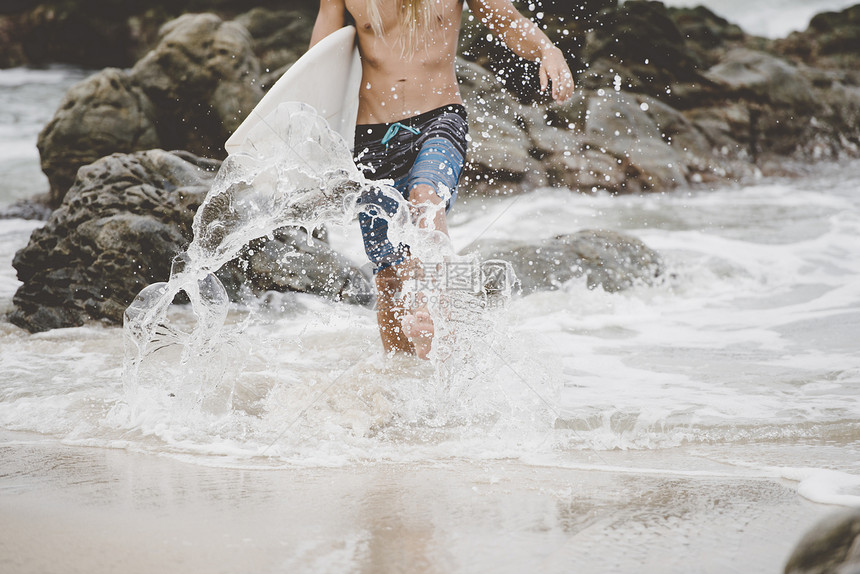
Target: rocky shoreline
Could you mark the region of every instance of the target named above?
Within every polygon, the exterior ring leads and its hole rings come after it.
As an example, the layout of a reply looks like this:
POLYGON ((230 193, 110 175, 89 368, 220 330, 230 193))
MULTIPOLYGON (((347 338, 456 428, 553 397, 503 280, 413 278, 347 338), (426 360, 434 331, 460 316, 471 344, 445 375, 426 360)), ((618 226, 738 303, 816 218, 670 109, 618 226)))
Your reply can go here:
MULTIPOLYGON (((538 90, 535 65, 515 58, 480 24, 465 18, 458 70, 471 119, 472 146, 464 186, 466 193, 513 193, 541 185, 558 185, 581 191, 601 189, 616 193, 662 191, 685 185, 791 172, 792 164, 860 156, 860 57, 854 48, 860 37, 860 6, 815 17, 807 30, 777 41, 754 37, 703 7, 674 9, 650 0, 589 0, 572 10, 566 3, 547 0, 530 13, 569 57, 580 89, 564 107, 550 103, 538 90)), ((91 29, 110 16, 135 49, 125 49, 109 37, 87 39, 103 42, 98 53, 124 55, 70 91, 39 139, 42 166, 51 183, 49 204, 55 209, 73 183, 77 169, 111 153, 130 153, 156 148, 185 150, 207 158, 224 159, 223 142, 276 78, 307 49, 316 2, 301 0, 282 10, 276 2, 255 1, 252 8, 236 1, 167 3, 153 0, 135 5, 99 0, 105 7, 86 20, 78 3, 40 3, 34 8, 0 16, 0 45, 7 57, 0 65, 45 63, 47 59, 103 68, 105 63, 72 50, 36 50, 31 44, 59 27, 58 40, 91 29), (209 14, 176 13, 205 7, 209 14)))
MULTIPOLYGON (((48 219, 12 261, 21 282, 7 320, 31 332, 81 325, 92 320, 120 324, 125 309, 142 287, 168 278, 171 261, 192 239, 191 222, 224 156, 222 143, 277 77, 303 53, 308 42, 316 1, 294 0, 286 11, 279 2, 226 0, 42 2, 15 0, 0 4, 0 67, 63 62, 101 70, 71 89, 39 137, 38 147, 51 190, 43 197, 1 210, 0 216, 48 219)), ((462 194, 520 193, 539 186, 558 186, 581 192, 639 193, 671 190, 680 186, 721 184, 764 175, 791 174, 797 164, 860 157, 860 6, 815 16, 807 30, 776 41, 753 37, 704 8, 668 9, 662 3, 637 0, 581 0, 574 15, 563 0, 544 0, 540 21, 569 56, 580 88, 572 102, 556 106, 538 92, 534 65, 515 61, 478 23, 467 21, 458 67, 473 140, 462 194)), ((485 258, 510 260, 525 292, 557 288, 574 278, 610 293, 660 280, 667 273, 658 254, 633 237, 605 230, 573 230, 567 234, 529 244, 486 242, 466 247, 485 258)), ((326 244, 324 233, 310 237, 302 230, 287 228, 256 242, 218 274, 234 298, 274 291, 302 291, 355 304, 370 304, 370 277, 326 244)), ((860 572, 860 516, 857 511, 831 516, 810 531, 787 562, 786 573, 860 572)))
MULTIPOLYGON (((795 164, 860 156, 860 75, 855 47, 860 31, 860 4, 838 14, 819 14, 806 31, 778 41, 753 37, 704 8, 670 9, 658 1, 583 0, 573 13, 565 1, 544 0, 540 13, 531 13, 568 56, 577 77, 578 93, 565 105, 554 104, 538 91, 535 65, 516 59, 478 23, 465 18, 458 72, 470 119, 470 158, 460 192, 465 195, 519 193, 542 186, 559 186, 582 192, 638 193, 746 180, 760 175, 790 174, 795 164)), ((274 80, 307 49, 316 2, 302 0, 283 10, 277 2, 198 1, 129 3, 101 0, 93 3, 11 3, 0 16, 0 40, 5 66, 61 61, 103 68, 70 90, 37 140, 43 169, 51 184, 47 199, 7 208, 7 217, 42 213, 38 206, 46 203, 51 217, 13 262, 22 282, 9 320, 32 331, 77 325, 91 319, 120 323, 123 309, 145 283, 166 280, 170 259, 190 241, 190 220, 224 154, 223 143, 274 80), (71 34, 86 43, 63 50, 71 34)), ((583 233, 537 246, 485 246, 495 256, 525 257, 543 249, 559 254, 526 278, 529 290, 554 288, 566 278, 585 276, 591 286, 613 291, 661 276, 659 257, 633 238, 602 232, 583 233)), ((254 280, 245 274, 248 261, 231 270, 234 284, 250 281, 254 289, 303 290, 362 303, 359 293, 368 280, 318 240, 306 264, 336 271, 311 281, 293 281, 278 273, 275 259, 253 265, 254 280)), ((278 249, 298 249, 308 241, 285 229, 278 249)))

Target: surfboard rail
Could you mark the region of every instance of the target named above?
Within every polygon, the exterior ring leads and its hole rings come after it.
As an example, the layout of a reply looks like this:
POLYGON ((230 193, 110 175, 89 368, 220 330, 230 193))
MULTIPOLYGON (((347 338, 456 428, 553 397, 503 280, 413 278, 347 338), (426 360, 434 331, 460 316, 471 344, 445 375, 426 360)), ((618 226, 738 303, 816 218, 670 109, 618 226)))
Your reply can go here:
MULTIPOLYGON (((253 150, 254 144, 248 138, 254 128, 264 122, 267 116, 276 110, 281 103, 295 101, 309 104, 326 120, 331 128, 342 136, 352 150, 358 107, 358 95, 361 79, 361 64, 353 26, 347 26, 334 32, 313 46, 283 74, 269 90, 225 143, 225 148, 229 155, 253 150)), ((261 130, 254 130, 255 137, 259 137, 261 130)))

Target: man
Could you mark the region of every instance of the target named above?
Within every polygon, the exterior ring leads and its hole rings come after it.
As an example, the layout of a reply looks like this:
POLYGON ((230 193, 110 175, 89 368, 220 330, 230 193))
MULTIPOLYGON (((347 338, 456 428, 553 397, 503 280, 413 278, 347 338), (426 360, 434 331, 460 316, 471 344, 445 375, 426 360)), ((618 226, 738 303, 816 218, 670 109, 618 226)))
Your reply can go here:
MULTIPOLYGON (((466 152, 467 123, 454 67, 464 0, 322 0, 311 40, 311 46, 346 24, 348 14, 355 22, 362 67, 362 75, 355 140, 356 163, 373 179, 393 179, 398 190, 412 206, 438 206, 429 222, 425 217, 421 223, 447 235, 445 213, 453 203, 466 152)), ((375 265, 378 323, 385 352, 405 352, 426 359, 432 344, 433 322, 425 306, 405 309, 398 296, 405 281, 421 272, 407 245, 392 246, 387 237, 387 221, 364 213, 359 216, 367 255, 375 265)), ((540 81, 542 91, 551 86, 553 99, 560 102, 569 98, 573 91, 572 75, 561 52, 535 24, 520 14, 509 0, 466 0, 472 12, 517 55, 540 63, 540 81)))

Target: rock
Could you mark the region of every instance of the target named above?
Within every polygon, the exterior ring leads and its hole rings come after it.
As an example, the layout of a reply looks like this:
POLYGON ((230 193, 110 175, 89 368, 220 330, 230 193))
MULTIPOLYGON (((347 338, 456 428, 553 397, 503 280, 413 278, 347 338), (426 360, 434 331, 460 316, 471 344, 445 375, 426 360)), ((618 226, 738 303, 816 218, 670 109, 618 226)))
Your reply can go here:
POLYGON ((839 12, 827 12, 816 15, 810 22, 807 33, 815 37, 816 53, 821 58, 826 58, 828 64, 845 68, 856 68, 859 58, 857 47, 860 42, 860 3, 839 12))
POLYGON ((243 269, 248 282, 258 294, 265 291, 282 291, 311 292, 333 300, 362 305, 370 305, 376 296, 371 280, 343 256, 335 252, 323 241, 315 237, 309 237, 303 228, 283 228, 276 231, 271 238, 263 238, 252 243, 243 255, 239 264, 243 269))
MULTIPOLYGON (((703 67, 696 54, 687 47, 684 36, 672 19, 668 10, 663 3, 638 0, 627 0, 617 10, 604 12, 598 19, 597 24, 587 37, 580 56, 589 64, 588 71, 580 76, 580 85, 593 89, 607 88, 619 82, 622 89, 643 93, 669 101, 677 101, 677 85, 692 86, 703 82, 700 71, 703 67)), ((687 88, 692 94, 698 91, 687 88)))
POLYGON ((48 206, 46 201, 43 201, 38 198, 19 201, 7 206, 0 207, 0 219, 14 219, 37 220, 47 221, 50 216, 52 210, 48 206))
MULTIPOLYGON (((295 62, 308 48, 315 18, 317 12, 294 10, 270 10, 263 8, 255 8, 237 17, 233 20, 245 27, 253 38, 253 48, 259 59, 261 69, 272 74, 275 78, 280 77, 288 66, 295 62)), ((264 80, 264 85, 269 85, 269 80, 264 80)))
POLYGON ((623 168, 623 179, 608 182, 605 188, 614 191, 636 192, 657 189, 671 189, 687 182, 688 171, 682 156, 664 137, 656 122, 635 98, 621 92, 610 91, 590 97, 585 128, 585 136, 591 147, 603 150, 618 161, 623 168))
POLYGON ((161 28, 159 44, 133 67, 130 76, 155 105, 158 117, 156 125, 162 148, 181 149, 206 157, 224 158, 223 143, 262 97, 262 91, 259 85, 259 63, 252 49, 250 36, 243 26, 234 22, 226 22, 213 14, 185 14, 161 28))
POLYGON ((121 70, 108 68, 75 85, 67 92, 54 116, 39 134, 37 145, 41 158, 41 166, 50 183, 50 205, 57 208, 72 183, 79 168, 112 153, 128 153, 159 147, 160 139, 156 130, 157 116, 154 106, 141 89, 121 70))
POLYGON ((584 276, 589 289, 601 287, 606 291, 612 293, 627 289, 637 284, 652 285, 663 273, 662 261, 659 255, 639 240, 626 234, 604 230, 584 230, 571 234, 558 236, 533 244, 519 244, 507 241, 484 241, 468 246, 463 252, 477 251, 482 259, 502 259, 510 262, 520 282, 523 295, 536 291, 557 289, 572 280, 584 276))
POLYGON ((856 5, 839 12, 824 12, 813 17, 806 31, 793 33, 788 38, 776 41, 774 48, 777 52, 793 57, 809 65, 829 69, 839 69, 847 72, 854 78, 855 84, 860 73, 860 54, 857 49, 860 39, 860 5, 856 5))
POLYGON ((555 129, 535 124, 529 126, 530 133, 552 182, 574 189, 603 189, 616 193, 625 193, 669 189, 694 181, 701 181, 712 168, 713 147, 701 129, 676 109, 648 95, 603 90, 596 92, 585 92, 563 105, 553 104, 547 108, 550 126, 567 126, 568 129, 555 129))
MULTIPOLYGON (((188 153, 151 150, 132 154, 113 154, 79 170, 77 181, 44 227, 34 231, 27 246, 18 252, 12 262, 23 284, 14 296, 10 321, 33 332, 80 325, 92 318, 114 324, 121 323, 124 310, 144 286, 168 279, 173 258, 186 249, 192 238, 192 224, 196 212, 207 193, 220 162, 196 157, 188 153)), ((309 239, 303 230, 283 229, 274 234, 274 240, 258 240, 240 256, 217 273, 235 299, 245 287, 259 293, 269 290, 292 290, 308 292, 347 302, 366 304, 372 299, 369 278, 319 239, 309 239)))
POLYGON ((460 59, 458 63, 458 76, 469 119, 469 139, 468 162, 464 174, 464 183, 474 191, 486 193, 501 193, 520 190, 526 182, 532 187, 543 182, 543 169, 538 161, 530 155, 531 141, 527 130, 523 127, 526 123, 523 106, 503 89, 491 73, 472 62, 460 59))
POLYGON ((69 90, 52 119, 41 132, 38 143, 42 165, 51 185, 51 205, 57 208, 74 180, 77 169, 111 153, 128 153, 158 148, 187 150, 197 155, 220 158, 224 156, 223 143, 263 94, 257 83, 258 67, 247 32, 240 25, 224 21, 210 14, 184 16, 164 26, 158 46, 135 65, 130 73, 110 68, 97 73, 69 90))
POLYGON ((19 32, 18 39, 29 64, 43 65, 49 63, 58 62, 76 65, 91 69, 98 69, 106 67, 126 67, 132 63, 135 51, 135 37, 128 25, 128 3, 108 0, 95 0, 88 2, 31 2, 29 10, 19 15, 15 20, 19 32))
POLYGON ((815 99, 810 82, 799 71, 796 67, 785 61, 764 53, 742 48, 730 50, 714 67, 705 72, 706 77, 718 85, 723 86, 734 98, 745 98, 759 103, 791 108, 799 113, 809 113, 813 108, 815 99))
MULTIPOLYGON (((114 0, 49 0, 41 2, 34 0, 3 0, 0 4, 0 68, 27 65, 44 65, 52 63, 65 63, 89 69, 99 69, 107 67, 130 68, 157 43, 158 30, 163 24, 185 13, 212 12, 227 20, 253 7, 272 16, 270 29, 278 25, 279 15, 285 12, 298 13, 310 21, 297 30, 299 36, 308 35, 320 4, 314 0, 291 0, 289 11, 283 10, 283 2, 278 0, 255 0, 250 3, 244 0, 148 0, 144 2, 133 2, 114 0)), ((264 42, 258 55, 265 60, 281 48, 276 47, 270 55, 264 42)), ((298 40, 288 34, 285 39, 295 44, 298 40)))
POLYGON ((91 318, 121 323, 123 311, 144 286, 168 278, 172 258, 189 244, 194 213, 215 174, 160 149, 129 155, 118 154, 104 158, 80 170, 75 184, 44 227, 34 231, 27 246, 16 254, 13 264, 23 284, 13 298, 14 308, 9 318, 12 323, 34 332, 80 325, 91 318))
POLYGON ((853 509, 828 516, 812 528, 797 544, 785 567, 785 574, 860 574, 860 510, 853 509))
POLYGON ((688 49, 694 51, 699 60, 708 67, 715 65, 721 54, 730 48, 743 46, 750 40, 740 27, 717 15, 703 5, 690 8, 669 8, 668 13, 685 39, 685 43, 688 49))
POLYGON ((19 31, 16 22, 16 18, 0 14, 0 69, 3 69, 26 65, 29 62, 19 38, 19 31))

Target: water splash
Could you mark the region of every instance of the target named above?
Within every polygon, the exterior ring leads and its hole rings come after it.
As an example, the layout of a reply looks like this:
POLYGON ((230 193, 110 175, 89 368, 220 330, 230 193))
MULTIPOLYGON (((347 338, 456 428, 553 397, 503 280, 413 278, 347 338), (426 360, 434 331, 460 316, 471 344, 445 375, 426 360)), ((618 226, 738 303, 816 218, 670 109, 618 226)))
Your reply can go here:
POLYGON ((422 262, 445 262, 467 270, 468 289, 444 288, 434 291, 428 306, 438 332, 431 357, 435 375, 430 390, 433 397, 425 404, 420 417, 437 426, 471 421, 478 416, 499 415, 499 405, 477 382, 492 379, 492 372, 499 364, 491 345, 505 302, 510 298, 513 275, 510 266, 502 262, 480 265, 476 257, 456 255, 447 235, 428 228, 427 222, 435 216, 435 205, 411 206, 386 182, 366 180, 354 163, 348 145, 309 105, 291 102, 282 105, 249 133, 245 151, 227 157, 193 220, 194 239, 186 252, 175 258, 169 280, 145 287, 126 311, 124 319, 124 382, 127 408, 134 409, 137 394, 155 389, 183 405, 186 413, 205 405, 210 413, 229 413, 234 381, 224 377, 237 367, 228 363, 240 328, 225 326, 231 302, 215 272, 238 255, 248 243, 286 226, 301 226, 309 231, 324 223, 348 223, 362 211, 380 212, 378 198, 393 200, 398 208, 388 215, 390 240, 409 245, 413 256, 422 262), (193 309, 193 319, 172 323, 170 311, 173 302, 184 294, 193 309))
MULTIPOLYGON (((248 134, 244 153, 230 155, 223 163, 209 192, 195 215, 193 224, 194 238, 187 251, 176 257, 168 281, 151 285, 143 289, 126 311, 124 319, 125 356, 124 381, 127 392, 133 393, 141 384, 141 365, 156 352, 171 344, 177 344, 184 348, 180 361, 186 373, 200 373, 191 363, 217 352, 229 308, 229 299, 223 286, 214 273, 237 255, 250 242, 287 226, 301 226, 310 230, 324 222, 349 219, 354 215, 357 197, 367 183, 354 164, 348 146, 309 105, 285 102, 248 134), (168 309, 179 294, 183 292, 190 302, 197 322, 188 333, 170 326, 168 309)), ((211 373, 209 386, 218 385, 218 373, 211 373)))

